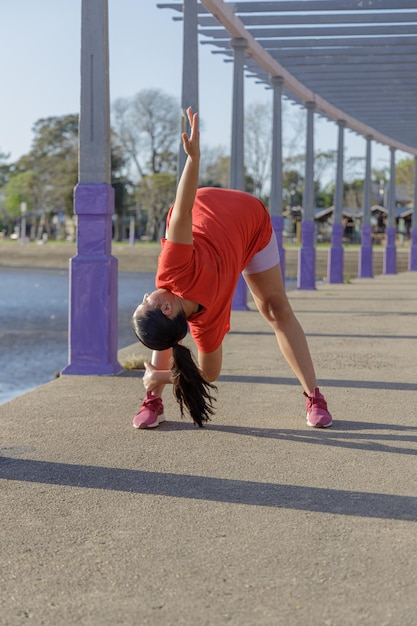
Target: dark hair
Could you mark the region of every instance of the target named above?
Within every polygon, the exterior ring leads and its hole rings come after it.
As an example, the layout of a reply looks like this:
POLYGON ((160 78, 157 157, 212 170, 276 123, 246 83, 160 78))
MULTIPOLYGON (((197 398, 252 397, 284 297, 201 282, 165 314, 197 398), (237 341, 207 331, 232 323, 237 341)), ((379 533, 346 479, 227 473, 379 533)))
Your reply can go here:
POLYGON ((183 312, 178 313, 174 318, 166 317, 159 308, 148 312, 143 316, 138 317, 132 316, 132 327, 138 339, 148 348, 159 351, 173 348, 173 353, 171 361, 171 368, 173 384, 173 393, 180 407, 182 417, 184 417, 184 407, 188 410, 194 422, 201 427, 214 414, 213 403, 216 399, 210 394, 211 389, 217 390, 216 386, 208 382, 202 377, 197 364, 190 350, 179 343, 186 335, 188 330, 187 320, 183 312))

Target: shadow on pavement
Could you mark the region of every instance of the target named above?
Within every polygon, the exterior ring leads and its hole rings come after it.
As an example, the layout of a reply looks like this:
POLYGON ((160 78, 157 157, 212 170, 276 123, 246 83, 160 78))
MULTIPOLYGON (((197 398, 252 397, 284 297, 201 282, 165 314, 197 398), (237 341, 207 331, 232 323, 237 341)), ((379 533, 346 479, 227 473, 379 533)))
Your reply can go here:
POLYGON ((406 521, 417 521, 417 498, 414 497, 291 485, 266 483, 199 476, 104 467, 68 464, 34 460, 3 457, 0 461, 0 478, 11 480, 70 487, 106 490, 189 499, 298 510, 372 518, 391 519, 406 521))

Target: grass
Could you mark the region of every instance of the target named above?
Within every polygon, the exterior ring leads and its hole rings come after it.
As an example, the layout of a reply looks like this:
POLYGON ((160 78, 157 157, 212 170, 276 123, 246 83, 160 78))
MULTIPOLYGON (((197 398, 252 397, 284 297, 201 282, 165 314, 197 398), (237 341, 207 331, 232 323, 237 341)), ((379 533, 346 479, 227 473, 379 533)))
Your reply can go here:
POLYGON ((147 360, 145 356, 141 355, 130 355, 121 360, 121 366, 126 370, 132 371, 133 370, 145 370, 144 361, 147 360))

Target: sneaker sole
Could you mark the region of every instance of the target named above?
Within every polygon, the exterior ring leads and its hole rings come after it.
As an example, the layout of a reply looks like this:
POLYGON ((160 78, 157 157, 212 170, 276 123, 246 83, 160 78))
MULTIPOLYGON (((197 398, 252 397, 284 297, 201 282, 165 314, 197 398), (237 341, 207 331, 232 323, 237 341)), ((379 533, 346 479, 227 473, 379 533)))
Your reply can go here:
POLYGON ((137 429, 145 429, 154 428, 158 427, 160 423, 164 422, 166 419, 164 415, 159 415, 161 416, 158 416, 157 420, 151 424, 141 424, 137 425, 133 424, 133 427, 137 429))
POLYGON ((307 424, 309 427, 316 428, 327 428, 332 426, 332 422, 331 422, 327 424, 323 424, 317 423, 319 424, 313 424, 308 421, 308 418, 307 420, 307 424))

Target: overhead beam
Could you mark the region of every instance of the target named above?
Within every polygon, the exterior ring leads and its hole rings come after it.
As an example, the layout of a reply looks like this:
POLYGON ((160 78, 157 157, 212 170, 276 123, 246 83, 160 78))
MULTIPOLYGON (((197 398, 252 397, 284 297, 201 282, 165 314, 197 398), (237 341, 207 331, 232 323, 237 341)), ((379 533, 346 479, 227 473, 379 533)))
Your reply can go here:
MULTIPOLYGON (((402 151, 417 155, 417 148, 387 136, 371 126, 364 124, 345 112, 331 104, 312 90, 307 88, 268 53, 263 49, 261 45, 244 26, 241 21, 233 12, 230 7, 220 0, 200 0, 206 9, 216 16, 219 21, 227 31, 231 37, 241 37, 246 39, 248 44, 248 51, 256 62, 271 76, 281 76, 284 80, 284 86, 292 91, 305 102, 315 102, 317 109, 322 111, 329 117, 335 120, 345 119, 347 127, 365 136, 370 135, 374 136, 375 140, 394 147, 402 151)), ((327 10, 330 4, 325 3, 327 10)), ((310 0, 312 6, 315 0, 310 0)), ((295 1, 290 3, 296 5, 295 1)))
MULTIPOLYGON (((392 0, 308 0, 308 12, 338 10, 342 11, 365 10, 392 10, 392 0)), ((270 1, 238 2, 232 2, 236 13, 267 12, 277 11, 286 12, 306 11, 306 2, 294 0, 268 0, 270 1)), ((396 10, 403 9, 415 9, 415 0, 396 0, 395 4, 396 10)))
MULTIPOLYGON (((357 39, 360 44, 360 37, 367 36, 379 37, 390 35, 415 35, 416 31, 416 24, 404 24, 384 25, 376 24, 373 26, 364 26, 316 27, 314 29, 307 27, 288 28, 284 26, 275 28, 255 28, 245 29, 246 32, 251 34, 253 38, 259 41, 270 38, 282 38, 286 37, 298 40, 304 38, 310 40, 314 35, 314 38, 339 37, 343 37, 348 36, 357 39)), ((199 33, 205 36, 214 37, 224 37, 224 33, 223 29, 217 28, 210 29, 204 28, 200 28, 199 33)), ((237 20, 237 15, 233 14, 237 20)), ((216 0, 207 0, 210 2, 216 0)))
MULTIPOLYGON (((379 12, 367 13, 362 12, 358 13, 349 13, 339 12, 336 14, 314 13, 302 14, 287 14, 283 16, 280 14, 266 14, 260 13, 256 15, 239 15, 242 22, 246 27, 258 26, 286 25, 313 25, 318 24, 322 25, 327 24, 335 25, 346 24, 378 24, 417 23, 417 12, 400 12, 390 11, 389 14, 379 12)), ((212 15, 206 15, 199 18, 199 23, 201 27, 218 27, 218 21, 212 15)), ((176 21, 182 20, 182 16, 172 18, 176 21)))
MULTIPOLYGON (((341 11, 366 10, 392 10, 392 4, 391 0, 368 0, 365 2, 362 0, 308 0, 308 12, 337 10, 341 11)), ((269 12, 289 12, 306 11, 306 4, 304 1, 288 0, 271 0, 269 1, 243 2, 234 2, 233 5, 236 13, 269 12)), ((415 9, 415 0, 396 0, 396 10, 405 9, 415 9)), ((182 12, 183 8, 183 2, 172 2, 170 3, 158 3, 157 8, 167 8, 182 12)), ((198 14, 203 15, 207 13, 207 9, 203 1, 198 7, 198 14)))
MULTIPOLYGON (((326 37, 326 39, 313 36, 308 39, 286 38, 269 38, 262 40, 262 45, 264 49, 283 49, 294 48, 321 49, 341 47, 343 48, 361 46, 372 47, 381 46, 381 38, 377 37, 346 37, 342 38, 336 37, 326 37)), ((404 45, 412 45, 417 44, 417 34, 408 34, 403 36, 386 36, 383 40, 384 44, 392 48, 404 45)), ((202 40, 201 45, 210 45, 228 49, 229 47, 230 38, 225 36, 228 34, 223 30, 223 36, 210 40, 202 40)))

